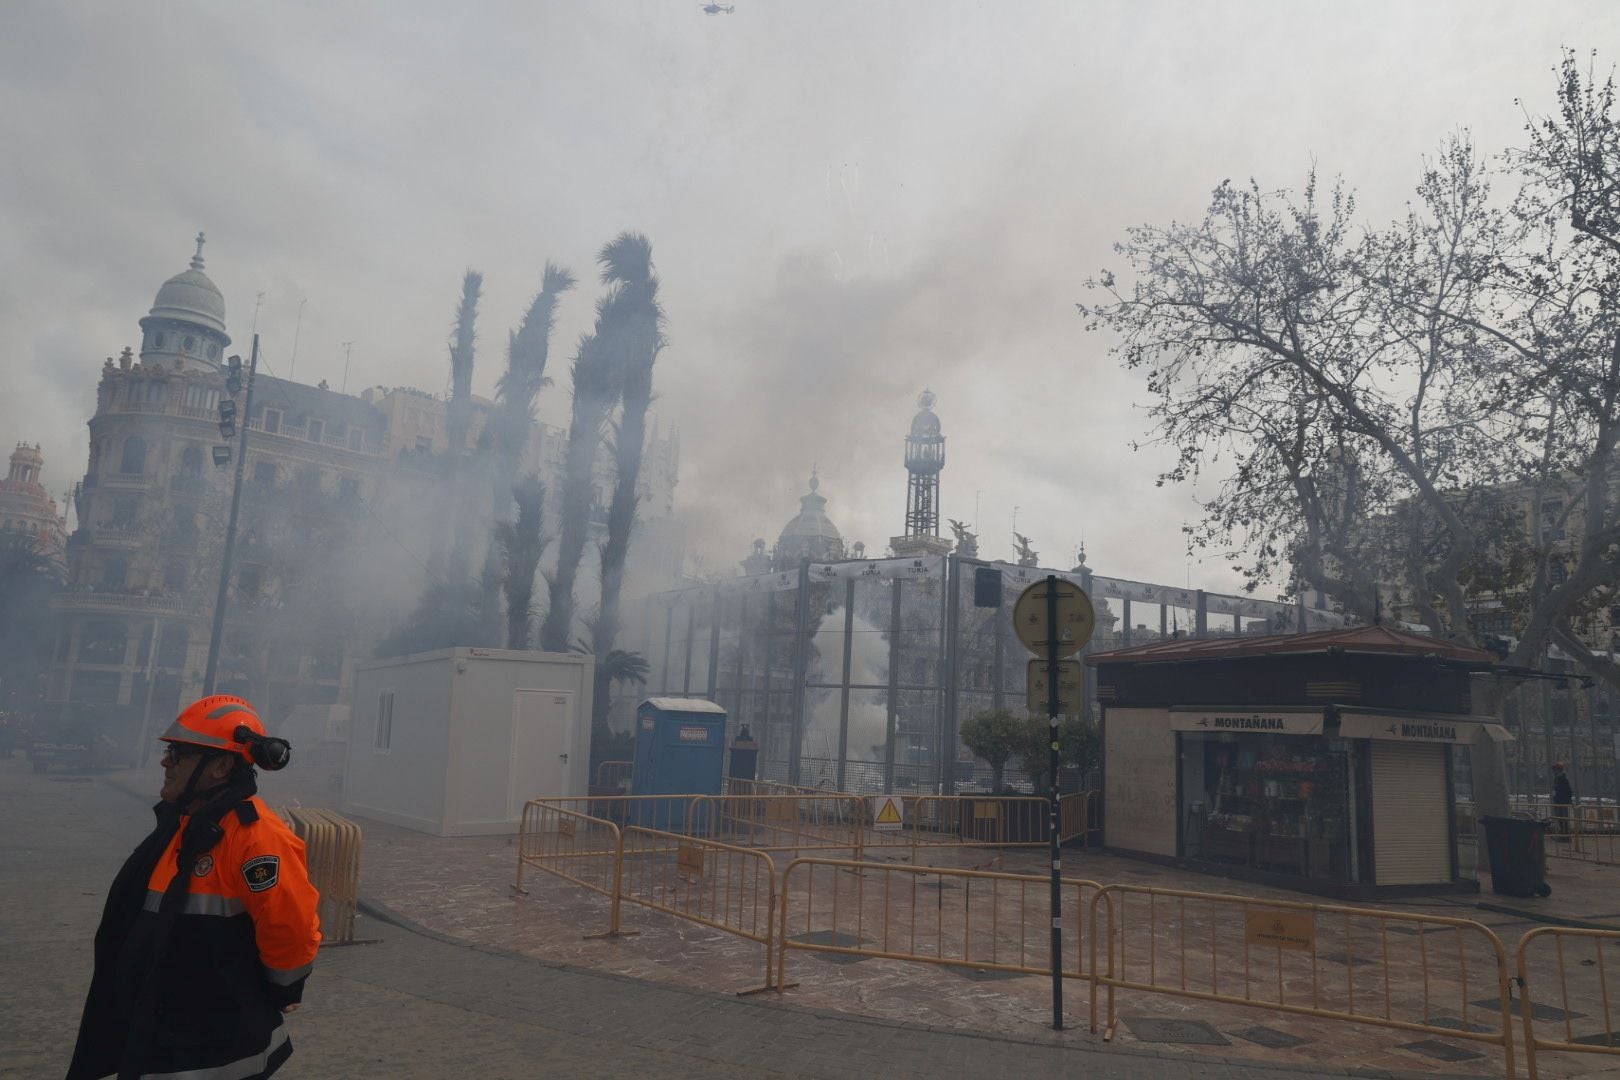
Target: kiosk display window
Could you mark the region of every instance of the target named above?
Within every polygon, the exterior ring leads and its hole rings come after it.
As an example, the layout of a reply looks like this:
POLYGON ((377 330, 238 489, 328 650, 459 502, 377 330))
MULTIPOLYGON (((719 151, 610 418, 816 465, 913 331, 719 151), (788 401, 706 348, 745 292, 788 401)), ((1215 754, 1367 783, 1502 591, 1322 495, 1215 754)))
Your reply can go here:
POLYGON ((1188 734, 1181 741, 1183 825, 1181 835, 1183 856, 1207 862, 1245 867, 1270 873, 1345 882, 1360 881, 1358 852, 1354 850, 1355 814, 1352 753, 1348 742, 1318 737, 1257 734, 1188 734))

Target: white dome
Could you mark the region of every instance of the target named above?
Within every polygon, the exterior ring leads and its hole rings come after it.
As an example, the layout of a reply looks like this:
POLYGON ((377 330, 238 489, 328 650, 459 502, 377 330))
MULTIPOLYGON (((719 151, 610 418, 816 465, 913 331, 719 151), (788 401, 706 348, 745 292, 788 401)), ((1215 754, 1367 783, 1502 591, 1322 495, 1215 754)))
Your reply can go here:
POLYGON ((189 269, 168 279, 159 290, 150 313, 150 317, 167 318, 192 323, 221 333, 225 332, 225 307, 222 295, 217 287, 203 271, 203 260, 201 250, 204 239, 199 233, 197 254, 193 258, 189 269))

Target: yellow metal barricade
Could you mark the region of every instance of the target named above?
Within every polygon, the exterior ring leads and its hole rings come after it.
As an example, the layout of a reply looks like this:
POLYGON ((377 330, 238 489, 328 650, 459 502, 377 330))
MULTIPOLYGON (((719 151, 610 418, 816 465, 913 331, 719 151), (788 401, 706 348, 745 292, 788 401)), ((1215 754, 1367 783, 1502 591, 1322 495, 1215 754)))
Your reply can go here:
POLYGON ((281 808, 280 814, 295 834, 304 842, 310 880, 320 896, 319 913, 323 944, 353 943, 358 903, 362 835, 359 826, 328 809, 301 808, 281 808))
MULTIPOLYGON (((1050 975, 1050 877, 805 857, 792 862, 783 870, 777 968, 778 984, 785 984, 786 956, 789 949, 1037 975, 1050 975)), ((1061 914, 1065 931, 1062 975, 1070 979, 1087 976, 1088 945, 1083 934, 1091 897, 1101 886, 1087 880, 1065 878, 1061 886, 1061 914)))
POLYGON ((532 801, 575 813, 612 822, 622 828, 629 825, 680 832, 687 831, 693 800, 698 797, 688 794, 673 795, 606 795, 582 797, 541 796, 532 801))
POLYGON ((1099 811, 1101 792, 1088 790, 1060 796, 1060 842, 1067 843, 1078 841, 1082 847, 1090 847, 1094 839, 1100 841, 1101 828, 1099 811))
POLYGON ((914 846, 958 845, 1007 847, 1048 845, 1049 840, 1050 799, 1035 796, 1005 795, 964 795, 960 796, 909 796, 905 798, 906 839, 914 846))
POLYGON ((1620 943, 1620 932, 1562 927, 1539 927, 1523 935, 1517 948, 1516 967, 1520 986, 1523 1035, 1529 1080, 1539 1080, 1538 1054, 1545 1052, 1620 1055, 1620 1035, 1615 1026, 1608 970, 1614 963, 1605 959, 1604 949, 1620 943), (1550 950, 1543 950, 1531 972, 1534 945, 1550 943, 1550 950), (1601 1008, 1601 1016, 1591 1015, 1601 1008))
POLYGON ((533 867, 611 899, 609 935, 619 932, 618 883, 620 871, 620 829, 614 822, 569 810, 543 800, 534 800, 525 805, 519 831, 517 873, 513 888, 520 893, 527 893, 524 883, 525 867, 533 867))
POLYGON ((848 795, 850 793, 822 788, 764 780, 751 780, 728 777, 724 779, 723 794, 742 796, 780 796, 785 795, 808 796, 848 795))
POLYGON ((693 828, 679 830, 759 851, 838 850, 861 851, 865 829, 863 800, 859 796, 821 794, 809 795, 748 795, 696 796, 692 803, 693 828))
POLYGON ((764 946, 764 983, 744 994, 773 988, 773 948, 777 891, 773 860, 767 854, 703 838, 631 826, 622 831, 618 859, 621 869, 617 895, 625 901, 724 931, 764 946))
POLYGON ((1091 909, 1092 1028, 1097 1029, 1099 1007, 1106 1009, 1106 1033, 1111 1036, 1116 1023, 1115 994, 1118 989, 1183 997, 1392 1028, 1502 1047, 1507 1077, 1516 1076, 1506 951, 1496 934, 1477 921, 1363 908, 1111 884, 1095 894, 1091 909))
POLYGON ((1620 866, 1620 831, 1612 820, 1605 820, 1603 813, 1613 808, 1585 807, 1555 807, 1545 839, 1548 857, 1608 866, 1620 866))

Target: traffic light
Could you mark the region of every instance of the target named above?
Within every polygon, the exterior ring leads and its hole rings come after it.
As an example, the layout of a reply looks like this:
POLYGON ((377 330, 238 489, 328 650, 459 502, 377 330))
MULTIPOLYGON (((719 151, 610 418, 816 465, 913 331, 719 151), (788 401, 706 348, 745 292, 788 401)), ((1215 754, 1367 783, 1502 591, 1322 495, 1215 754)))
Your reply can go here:
POLYGON ((219 411, 220 420, 219 427, 222 437, 228 440, 234 437, 236 429, 236 423, 237 407, 234 401, 229 398, 225 398, 220 402, 219 411))
POLYGON ((242 387, 242 358, 238 355, 233 355, 228 358, 226 382, 228 393, 234 396, 242 387))
POLYGON ((212 458, 213 462, 216 467, 226 467, 231 463, 232 457, 232 448, 228 445, 217 445, 212 448, 212 458))

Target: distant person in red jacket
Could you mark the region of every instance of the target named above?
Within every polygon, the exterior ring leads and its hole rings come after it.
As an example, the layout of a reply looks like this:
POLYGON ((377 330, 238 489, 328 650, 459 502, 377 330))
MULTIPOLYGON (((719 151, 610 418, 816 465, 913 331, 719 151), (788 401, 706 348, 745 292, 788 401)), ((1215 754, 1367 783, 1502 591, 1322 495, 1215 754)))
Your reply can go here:
POLYGON ((256 765, 273 770, 285 766, 291 750, 283 740, 270 739, 250 704, 239 698, 216 694, 189 705, 160 737, 167 745, 156 827, 124 864, 111 887, 95 942, 95 968, 67 1078, 213 1077, 246 1080, 271 1076, 293 1050, 281 1016, 297 1009, 321 940, 315 891, 308 879, 304 845, 256 794, 256 765))

